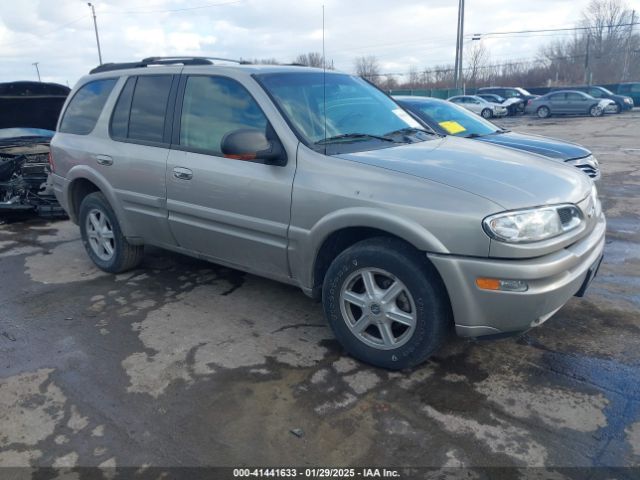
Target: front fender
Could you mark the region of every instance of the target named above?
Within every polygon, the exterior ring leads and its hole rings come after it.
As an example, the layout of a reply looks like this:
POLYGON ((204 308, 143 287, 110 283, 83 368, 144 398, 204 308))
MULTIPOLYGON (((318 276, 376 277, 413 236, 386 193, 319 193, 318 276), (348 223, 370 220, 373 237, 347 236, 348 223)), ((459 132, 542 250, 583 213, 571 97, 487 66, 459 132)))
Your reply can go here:
POLYGON ((289 232, 290 241, 289 248, 290 267, 294 278, 298 278, 304 290, 313 288, 313 275, 319 250, 330 235, 343 229, 355 227, 365 227, 382 231, 403 239, 421 251, 444 254, 451 253, 431 232, 415 221, 379 209, 364 207, 351 207, 331 212, 318 220, 309 231, 292 225, 289 232))

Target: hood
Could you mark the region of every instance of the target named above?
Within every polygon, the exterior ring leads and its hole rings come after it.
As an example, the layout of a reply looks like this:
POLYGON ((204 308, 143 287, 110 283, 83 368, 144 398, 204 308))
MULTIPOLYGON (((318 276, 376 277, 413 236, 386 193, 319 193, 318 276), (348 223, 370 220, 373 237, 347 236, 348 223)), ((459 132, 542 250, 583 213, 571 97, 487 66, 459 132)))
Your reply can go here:
POLYGON ((10 83, 0 83, 0 128, 13 128, 17 127, 36 128, 51 130, 55 130, 59 114, 70 90, 67 86, 50 83, 32 82, 12 82, 10 83))
POLYGON ((434 140, 377 150, 336 155, 346 160, 363 163, 430 180, 469 192, 486 198, 498 204, 506 210, 569 202, 576 203, 583 199, 591 192, 592 181, 578 169, 534 155, 473 140, 449 136, 434 140))
POLYGON ((507 132, 500 134, 493 134, 475 138, 475 140, 508 147, 541 155, 559 161, 565 161, 589 156, 592 152, 581 146, 552 138, 535 135, 525 134, 514 132, 507 132))
POLYGON ((618 94, 614 94, 608 97, 610 98, 610 99, 618 102, 623 103, 626 98, 632 98, 627 96, 618 94))

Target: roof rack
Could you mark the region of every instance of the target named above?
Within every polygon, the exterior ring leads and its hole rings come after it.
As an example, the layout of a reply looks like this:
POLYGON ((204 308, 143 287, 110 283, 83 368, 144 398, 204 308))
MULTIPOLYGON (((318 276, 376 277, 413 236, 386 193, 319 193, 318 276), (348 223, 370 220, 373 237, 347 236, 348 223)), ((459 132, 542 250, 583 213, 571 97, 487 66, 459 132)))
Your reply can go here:
POLYGON ((215 65, 212 60, 237 63, 240 64, 250 64, 251 62, 240 60, 229 59, 216 57, 203 57, 177 56, 175 57, 149 57, 137 62, 115 63, 106 63, 92 69, 89 73, 92 74, 116 70, 136 68, 142 68, 154 65, 173 65, 177 64, 188 65, 215 65))

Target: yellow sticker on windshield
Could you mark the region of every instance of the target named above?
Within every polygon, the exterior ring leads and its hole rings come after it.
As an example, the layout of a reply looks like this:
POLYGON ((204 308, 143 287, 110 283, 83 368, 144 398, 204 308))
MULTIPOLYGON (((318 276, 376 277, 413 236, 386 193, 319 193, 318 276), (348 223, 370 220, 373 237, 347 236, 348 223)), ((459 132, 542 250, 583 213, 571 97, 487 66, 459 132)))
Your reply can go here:
POLYGON ((465 131, 466 129, 456 121, 443 121, 445 122, 440 122, 439 125, 443 128, 450 134, 456 134, 465 131))

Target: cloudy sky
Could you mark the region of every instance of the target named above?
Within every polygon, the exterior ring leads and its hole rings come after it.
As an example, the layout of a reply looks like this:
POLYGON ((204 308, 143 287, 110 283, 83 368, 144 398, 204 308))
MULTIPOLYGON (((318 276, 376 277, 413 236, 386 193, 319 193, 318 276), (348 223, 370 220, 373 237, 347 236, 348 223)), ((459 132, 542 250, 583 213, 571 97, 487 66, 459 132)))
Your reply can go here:
MULTIPOLYGON (((104 62, 130 61, 153 55, 201 55, 237 58, 273 58, 289 63, 300 53, 322 50, 322 5, 325 5, 325 40, 327 59, 333 59, 337 69, 353 72, 353 58, 363 55, 376 55, 384 72, 406 72, 411 64, 421 68, 454 62, 457 0, 100 0, 94 0, 104 62)), ((53 81, 73 86, 77 79, 99 63, 92 20, 86 0, 0 0, 0 82, 37 79, 34 62, 38 62, 43 81, 53 81)), ((590 0, 466 0, 465 34, 569 27, 573 26, 590 0)), ((562 36, 545 34, 533 36, 503 36, 482 40, 489 49, 493 63, 533 58, 541 44, 562 36)), ((628 5, 640 11, 640 0, 627 0, 628 5)))

